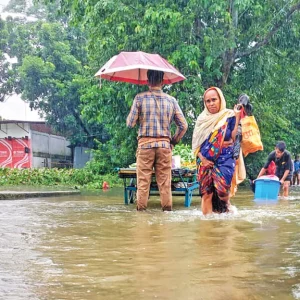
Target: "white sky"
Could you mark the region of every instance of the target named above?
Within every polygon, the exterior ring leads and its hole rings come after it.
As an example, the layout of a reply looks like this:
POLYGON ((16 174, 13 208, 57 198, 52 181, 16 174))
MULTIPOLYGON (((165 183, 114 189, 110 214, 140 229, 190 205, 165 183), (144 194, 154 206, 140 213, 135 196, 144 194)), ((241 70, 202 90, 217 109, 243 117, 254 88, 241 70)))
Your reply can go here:
POLYGON ((25 103, 18 95, 14 95, 9 97, 8 98, 5 102, 0 102, 0 116, 3 118, 7 120, 13 120, 32 121, 44 121, 38 115, 37 111, 33 110, 32 112, 31 110, 28 103, 25 103))
POLYGON ((7 5, 9 2, 9 0, 0 0, 0 11, 2 11, 3 7, 7 5))
MULTIPOLYGON (((6 101, 4 102, 0 102, 0 116, 5 119, 10 120, 14 120, 35 121, 39 121, 43 120, 38 115, 37 111, 31 111, 29 104, 24 102, 18 95, 13 95, 9 97, 8 97, 6 101)), ((4 7, 9 3, 9 0, 0 0, 0 13, 4 7)), ((2 17, 4 17, 4 14, 2 14, 2 17)))

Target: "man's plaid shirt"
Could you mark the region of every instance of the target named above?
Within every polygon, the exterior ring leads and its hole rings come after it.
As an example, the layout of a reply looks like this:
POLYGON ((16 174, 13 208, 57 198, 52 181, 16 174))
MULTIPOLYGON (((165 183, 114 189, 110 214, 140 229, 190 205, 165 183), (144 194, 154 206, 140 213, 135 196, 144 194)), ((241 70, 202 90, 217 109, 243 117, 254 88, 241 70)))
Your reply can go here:
POLYGON ((138 139, 145 138, 163 138, 166 140, 146 143, 140 148, 151 148, 156 147, 171 148, 169 140, 174 143, 178 143, 185 133, 188 127, 186 120, 176 100, 176 99, 165 93, 164 94, 160 88, 154 88, 152 86, 151 91, 138 94, 135 98, 129 114, 127 118, 127 127, 133 128, 138 122, 139 124, 138 139), (170 129, 172 121, 174 121, 177 127, 177 129, 173 137, 171 135, 170 129))

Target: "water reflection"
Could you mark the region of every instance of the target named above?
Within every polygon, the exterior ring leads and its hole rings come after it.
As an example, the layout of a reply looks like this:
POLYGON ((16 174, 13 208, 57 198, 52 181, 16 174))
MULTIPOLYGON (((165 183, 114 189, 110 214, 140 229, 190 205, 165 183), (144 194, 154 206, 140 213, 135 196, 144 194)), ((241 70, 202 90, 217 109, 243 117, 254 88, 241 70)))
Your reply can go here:
POLYGON ((113 189, 107 192, 89 195, 7 201, 0 201, 0 299, 103 299, 107 300, 124 299, 213 299, 300 299, 300 209, 300 189, 293 188, 290 199, 281 199, 275 203, 254 203, 252 194, 247 190, 240 190, 233 203, 238 207, 237 214, 227 214, 204 217, 200 210, 199 198, 194 196, 191 208, 183 207, 183 197, 174 198, 174 211, 169 213, 161 213, 159 198, 151 196, 148 213, 137 213, 133 205, 123 206, 123 189, 113 189))

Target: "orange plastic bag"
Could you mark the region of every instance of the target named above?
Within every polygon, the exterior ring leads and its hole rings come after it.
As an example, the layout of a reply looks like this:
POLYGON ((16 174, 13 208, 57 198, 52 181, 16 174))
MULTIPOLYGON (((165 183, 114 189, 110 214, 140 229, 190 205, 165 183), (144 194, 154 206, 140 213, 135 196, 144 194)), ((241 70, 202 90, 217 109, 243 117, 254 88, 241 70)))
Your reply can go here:
POLYGON ((263 145, 261 139, 260 132, 256 121, 254 117, 255 116, 245 116, 245 117, 241 119, 242 133, 242 137, 241 146, 243 154, 246 157, 249 153, 253 153, 260 150, 263 150, 263 145))

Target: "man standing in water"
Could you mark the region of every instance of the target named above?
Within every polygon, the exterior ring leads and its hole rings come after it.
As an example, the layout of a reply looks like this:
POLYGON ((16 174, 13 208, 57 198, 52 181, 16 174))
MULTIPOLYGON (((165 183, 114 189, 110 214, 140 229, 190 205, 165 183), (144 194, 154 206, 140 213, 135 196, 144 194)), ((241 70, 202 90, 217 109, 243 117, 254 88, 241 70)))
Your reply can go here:
POLYGON ((265 174, 271 161, 274 161, 276 166, 276 170, 275 174, 279 179, 282 186, 283 184, 283 195, 284 197, 288 197, 289 193, 289 188, 292 175, 292 165, 291 154, 286 150, 286 146, 285 142, 281 141, 276 144, 275 148, 276 149, 269 154, 269 155, 266 163, 258 175, 258 178, 265 174))
POLYGON ((181 139, 187 130, 188 126, 184 116, 175 98, 163 92, 162 90, 164 71, 148 70, 147 74, 149 91, 138 94, 135 98, 126 122, 128 127, 132 128, 139 122, 138 141, 138 147, 136 152, 137 164, 137 211, 146 211, 153 168, 154 166, 156 179, 160 194, 161 205, 163 211, 172 211, 171 177, 172 149, 181 139), (171 136, 170 128, 173 120, 177 127, 175 134, 171 136))
POLYGON ((300 163, 299 156, 298 154, 295 158, 294 163, 293 161, 294 166, 293 175, 293 185, 300 185, 300 163))

